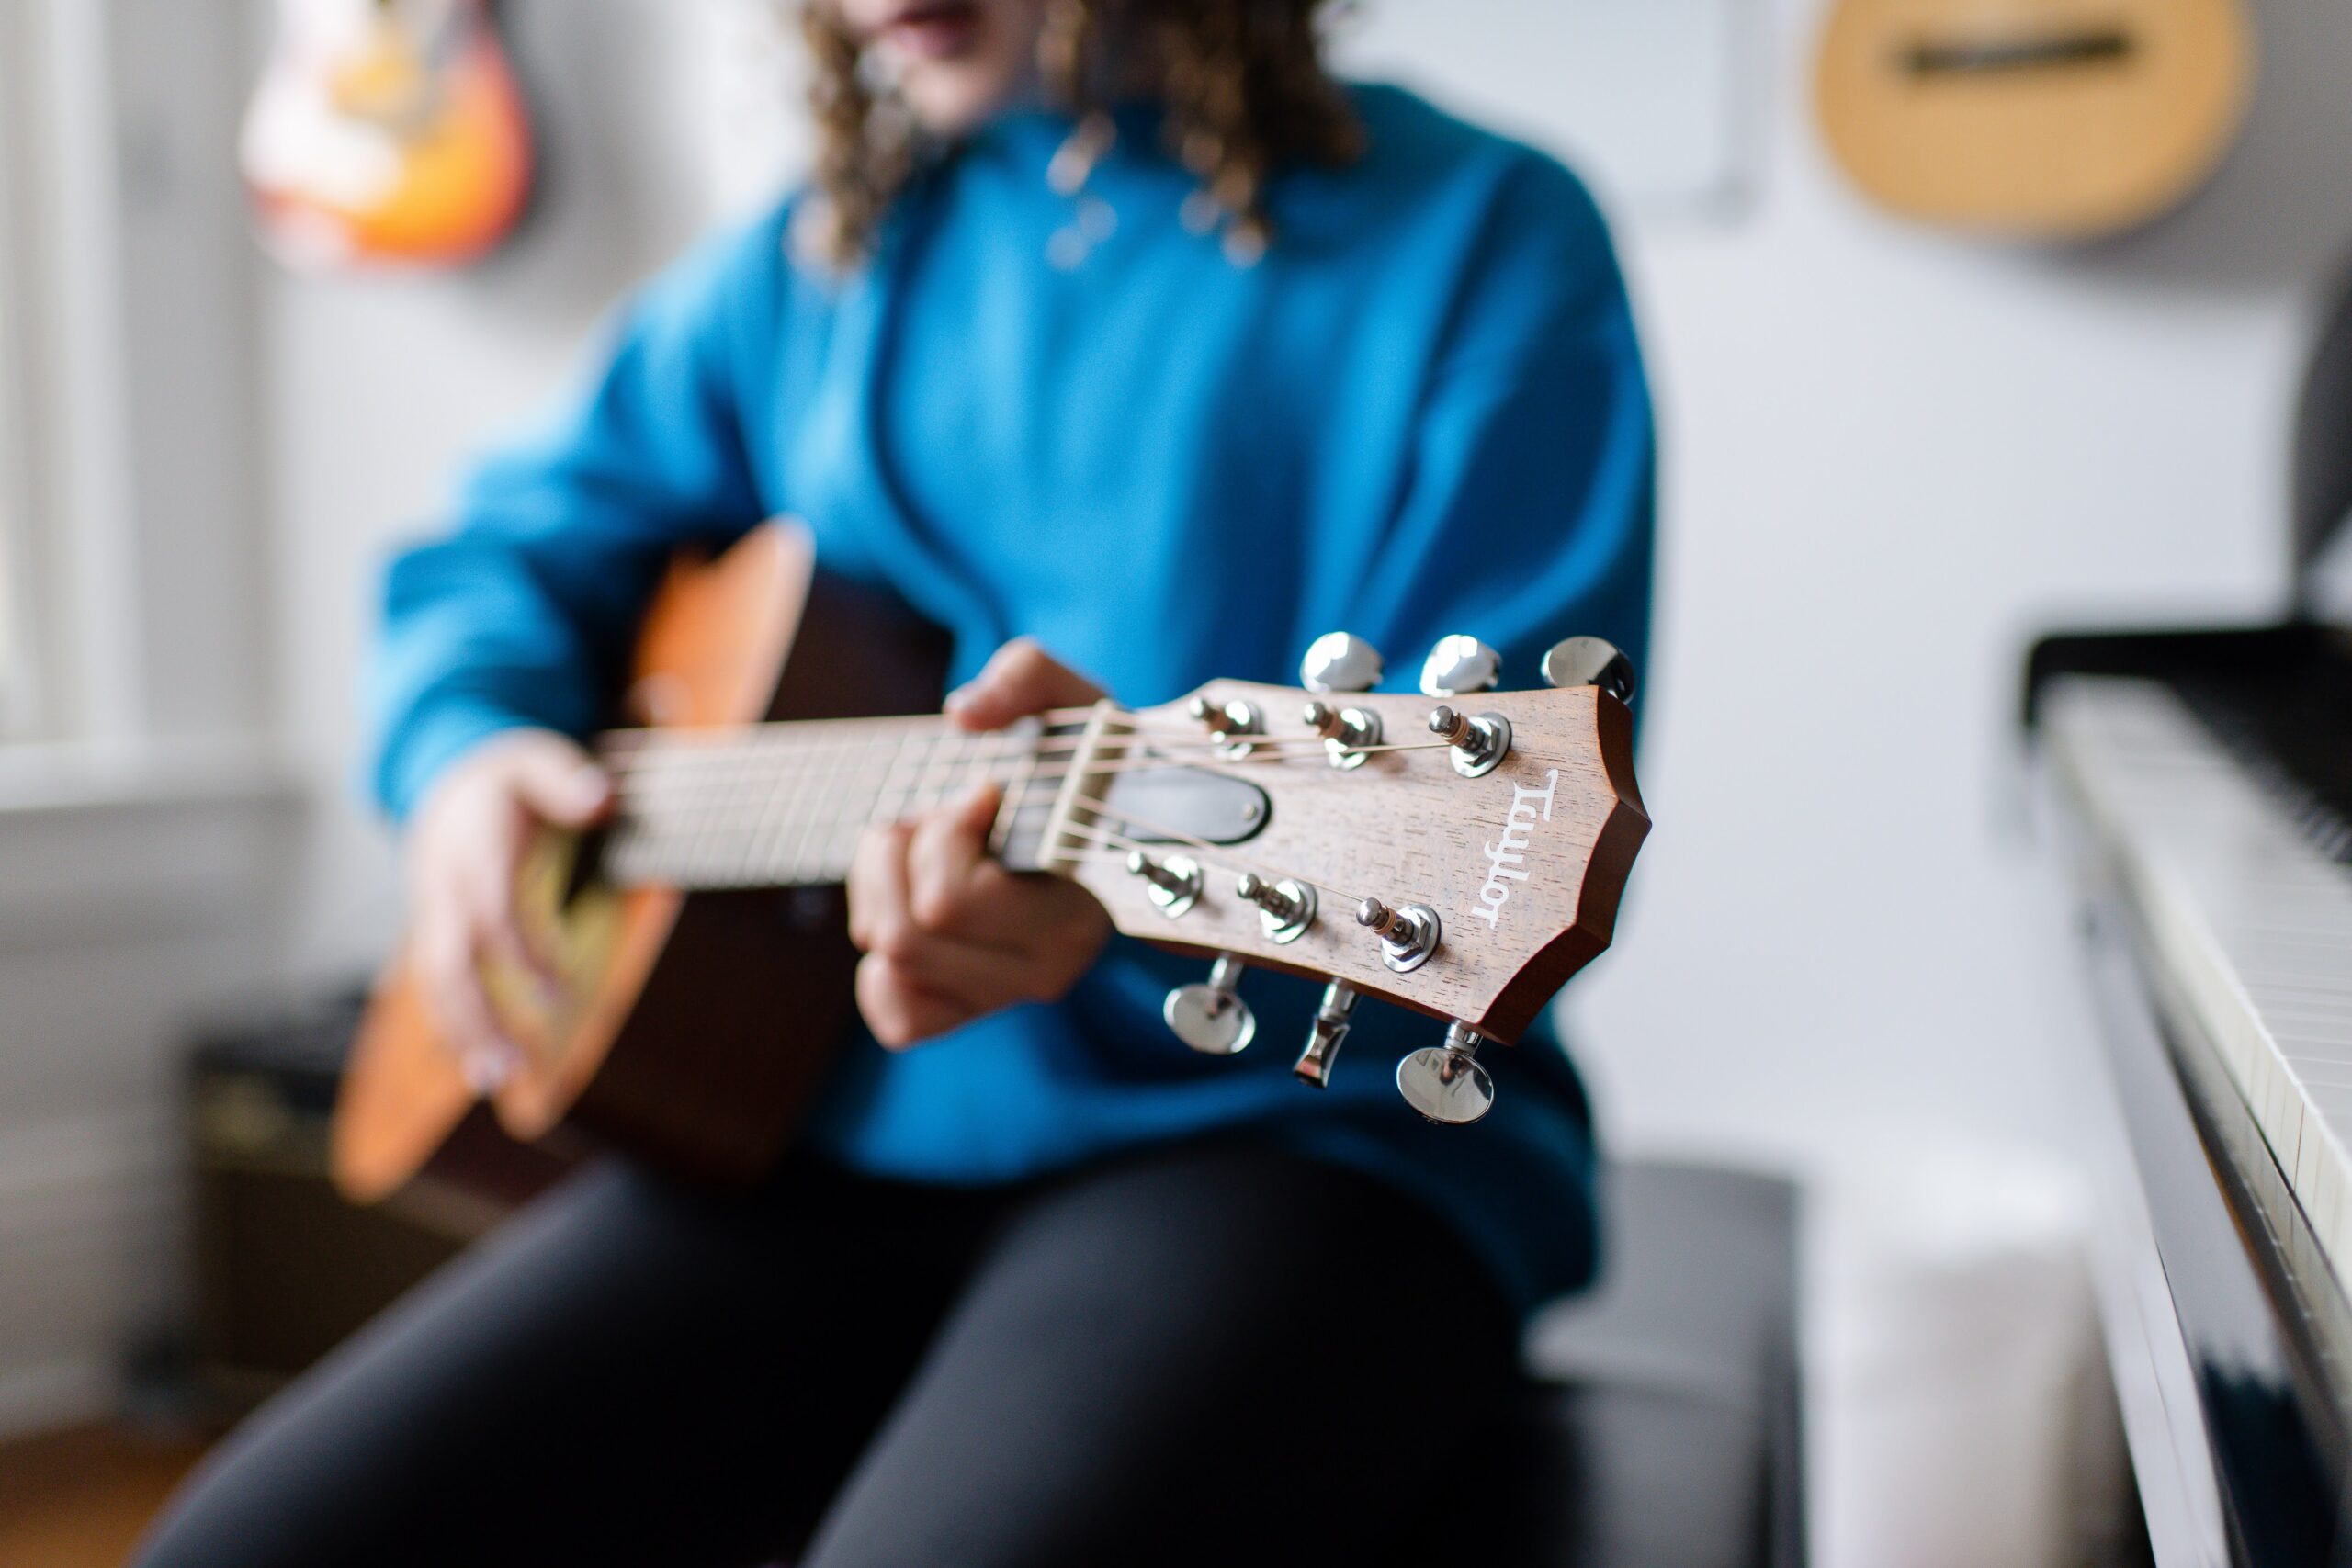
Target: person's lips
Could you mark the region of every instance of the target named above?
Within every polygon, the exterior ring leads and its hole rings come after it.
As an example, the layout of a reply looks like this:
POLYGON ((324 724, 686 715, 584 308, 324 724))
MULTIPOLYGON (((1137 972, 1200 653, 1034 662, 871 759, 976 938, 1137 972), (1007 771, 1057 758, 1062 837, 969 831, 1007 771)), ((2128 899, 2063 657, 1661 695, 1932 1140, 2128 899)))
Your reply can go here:
POLYGON ((917 4, 901 7, 881 28, 882 35, 897 50, 914 59, 942 59, 960 54, 972 48, 983 22, 980 8, 970 0, 918 0, 917 4))

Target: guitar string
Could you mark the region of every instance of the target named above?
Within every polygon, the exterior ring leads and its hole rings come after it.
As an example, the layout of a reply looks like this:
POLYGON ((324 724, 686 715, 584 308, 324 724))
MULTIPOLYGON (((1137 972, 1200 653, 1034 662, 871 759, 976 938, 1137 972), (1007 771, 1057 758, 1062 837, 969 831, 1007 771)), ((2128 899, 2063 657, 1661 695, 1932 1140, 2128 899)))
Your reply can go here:
POLYGON ((1159 839, 1162 839, 1274 880, 1293 879, 1317 887, 1345 904, 1355 905, 1363 902, 1363 896, 1351 894, 1329 883, 1323 883, 1234 853, 1229 848, 1201 840, 1110 806, 1107 802, 1080 794, 1073 796, 1072 804, 1102 816, 1106 816, 1159 839))
MULTIPOLYGON (((758 807, 758 822, 748 825, 714 801, 741 798, 742 781, 731 771, 705 771, 685 780, 670 779, 659 789, 637 788, 627 793, 624 815, 646 836, 674 837, 644 819, 650 814, 701 815, 700 838, 712 856, 729 847, 746 870, 753 863, 778 863, 775 842, 785 829, 800 828, 800 840, 787 863, 797 866, 809 863, 808 848, 822 829, 828 852, 821 862, 838 861, 831 842, 844 829, 883 818, 886 811, 905 815, 940 803, 984 777, 994 784, 1010 782, 992 765, 1006 760, 1002 751, 950 758, 934 773, 933 757, 924 757, 913 782, 898 783, 901 755, 882 771, 882 784, 857 810, 831 816, 793 798, 823 800, 827 795, 808 796, 809 771, 805 762, 774 771, 767 801, 758 807), (976 776, 969 763, 987 763, 976 776), (761 825, 771 823, 775 828, 763 835, 761 825)), ((1178 760, 1115 758, 1089 769, 1047 769, 1035 751, 1016 751, 1012 758, 1023 782, 1023 810, 1027 788, 1088 771, 1112 774, 1181 766, 1216 766, 1178 760)), ((1442 741, 1387 749, 1437 749, 1442 741)), ((1227 764, 1261 760, 1254 758, 1220 758, 1227 764)), ((837 762, 824 771, 840 773, 837 762)))
MULTIPOLYGON (((729 748, 726 751, 679 752, 608 770, 619 784, 655 782, 718 787, 733 782, 735 774, 749 771, 763 780, 803 773, 841 771, 840 759, 784 748, 763 750, 729 748)), ((1331 753, 1321 739, 1261 743, 1244 755, 1206 748, 1197 754, 1166 754, 1153 748, 1140 754, 1109 756, 1090 767, 1076 767, 1067 771, 1139 771, 1172 767, 1212 768, 1296 761, 1325 761, 1331 753)), ((1006 746, 971 749, 948 758, 949 767, 968 769, 977 764, 1075 760, 1079 755, 1125 750, 1114 737, 1091 746, 1062 747, 1006 746)), ((1443 749, 1450 743, 1441 740, 1380 743, 1346 749, 1355 754, 1443 749)), ((878 770, 887 773, 899 764, 896 757, 878 770)), ((922 760, 926 767, 937 759, 935 753, 922 760)))
MULTIPOLYGON (((1163 840, 1189 848, 1211 861, 1243 869, 1274 880, 1293 879, 1316 886, 1343 904, 1360 904, 1363 898, 1335 886, 1288 872, 1150 820, 1093 795, 1074 795, 1071 804, 1099 817, 1117 821, 1163 840)), ((1165 847, 1122 835, 1093 822, 1065 821, 1061 831, 1131 852, 1165 847)), ((1048 843, 1043 858, 1048 862, 1076 858, 1048 843)), ((757 867, 748 860, 738 863, 739 874, 747 878, 756 874, 757 867)), ((797 852, 791 863, 796 874, 808 865, 806 853, 797 852)), ((836 857, 828 855, 812 868, 831 872, 836 857)), ((704 880, 722 881, 707 872, 704 880)), ((1029 780, 1022 781, 1024 801, 1029 780)), ((823 880, 839 881, 838 875, 829 875, 823 880)))
MULTIPOLYGON (((875 751, 901 738, 878 738, 852 746, 800 744, 786 738, 762 741, 721 740, 671 742, 628 754, 607 754, 599 761, 615 776, 667 772, 714 772, 733 766, 764 767, 775 761, 838 755, 849 751, 875 751)), ((1170 743, 1143 738, 1136 744, 1163 751, 1162 760, 1170 764, 1323 757, 1329 753, 1321 737, 1255 739, 1245 755, 1216 743, 1170 743)), ((965 761, 1054 754, 1073 755, 1121 746, 1122 738, 1031 744, 960 734, 923 742, 944 749, 950 739, 990 740, 991 746, 967 750, 956 760, 965 761)), ((1446 745, 1444 741, 1429 742, 1377 742, 1348 750, 1365 753, 1446 745)))
MULTIPOLYGON (((708 813, 692 841, 694 868, 702 871, 723 843, 741 852, 729 857, 742 876, 780 862, 768 824, 802 829, 789 864, 796 873, 810 865, 809 846, 824 830, 817 867, 829 869, 842 859, 835 842, 843 829, 864 827, 880 818, 875 807, 884 795, 905 795, 899 807, 912 808, 927 797, 938 802, 980 780, 1009 785, 991 826, 991 841, 1009 840, 1035 784, 1080 775, 1194 767, 1211 770, 1243 764, 1329 757, 1320 737, 1254 741, 1249 753, 1237 756, 1193 730, 1180 733, 1182 746, 1209 753, 1202 758, 1150 755, 1104 758, 1089 766, 1043 769, 1048 752, 1121 750, 1168 735, 1126 719, 1126 730, 1068 737, 1034 733, 1024 736, 933 728, 939 721, 924 717, 875 731, 876 721, 832 721, 858 726, 859 733, 820 742, 802 725, 780 725, 749 735, 734 730, 710 750, 670 742, 657 731, 635 731, 629 745, 608 748, 624 773, 638 773, 639 803, 650 807, 657 792, 667 808, 691 806, 673 797, 682 792, 739 800, 747 772, 764 774, 772 791, 748 829, 724 809, 708 813), (836 776, 856 758, 865 761, 870 776, 881 748, 897 744, 879 770, 883 783, 868 808, 840 817, 791 809, 796 792, 804 795, 813 772, 836 776), (904 785, 893 782, 915 747, 914 779, 904 785), (1010 762, 1017 772, 999 777, 993 766, 1010 762), (657 777, 667 786, 655 792, 642 786, 657 777)), ((1142 818, 1093 796, 1080 795, 1072 803, 1216 857, 1277 877, 1290 874, 1142 818)), ((1354 749, 1361 751, 1443 749, 1445 741, 1384 743, 1354 749)), ((651 840, 664 836, 639 818, 637 836, 651 840)), ((1095 718, 1100 709, 1059 711, 1095 718)))
MULTIPOLYGON (((906 718, 763 722, 747 725, 656 729, 627 728, 605 731, 597 746, 614 766, 626 768, 638 762, 640 750, 653 760, 697 754, 707 745, 712 753, 770 748, 868 750, 910 729, 926 743, 943 745, 970 737, 986 736, 1017 744, 1024 739, 1049 749, 1082 749, 1090 743, 1082 732, 967 731, 947 728, 946 720, 935 716, 911 716, 906 718)), ((1147 727, 1128 717, 1122 737, 1144 737, 1170 745, 1217 751, 1235 742, 1199 728, 1147 727)), ((1259 735, 1234 738, 1259 749, 1322 744, 1320 736, 1272 737, 1259 735)), ((1094 710, 1053 710, 1031 719, 1062 724, 1074 715, 1092 716, 1094 710)))
MULTIPOLYGON (((726 790, 748 776, 759 782, 803 784, 809 774, 834 775, 844 771, 837 764, 790 759, 759 759, 761 765, 676 770, 662 779, 645 771, 616 780, 628 791, 648 794, 658 788, 673 795, 695 787, 707 794, 726 790)), ((1329 752, 1319 749, 1285 753, 1193 759, 1149 756, 1122 757, 1075 765, 1075 756, 1052 758, 1057 770, 1038 773, 1040 780, 1101 773, 1110 774, 1184 769, 1205 772, 1283 761, 1327 762, 1329 752)), ((1012 751, 954 759, 947 772, 963 771, 953 782, 940 785, 876 785, 877 791, 953 792, 956 785, 978 782, 984 774, 970 770, 998 765, 1034 766, 1048 761, 1041 755, 1012 751)), ((1441 741, 1392 743, 1349 749, 1352 754, 1365 754, 1446 749, 1448 742, 1441 741)), ((885 764, 881 773, 892 772, 892 764, 885 764)))
MULTIPOLYGON (((685 831, 735 842, 747 838, 766 842, 797 827, 801 832, 800 845, 789 863, 805 862, 807 846, 817 833, 896 819, 945 805, 977 784, 1021 784, 1023 797, 1019 803, 1001 802, 999 814, 1013 818, 1027 807, 1026 792, 1036 784, 1059 782, 1072 776, 1108 776, 1184 768, 1204 771, 1247 764, 1257 758, 1227 758, 1215 764, 1139 758, 1077 767, 1040 768, 1037 758, 1014 757, 992 760, 1012 762, 1012 772, 969 772, 964 760, 955 760, 933 783, 928 767, 919 770, 915 783, 878 786, 865 805, 829 815, 820 805, 828 792, 810 793, 806 773, 776 776, 769 802, 753 805, 744 816, 737 786, 746 782, 748 775, 730 773, 693 781, 700 789, 637 789, 624 793, 622 818, 639 836, 666 839, 685 831), (697 820, 695 828, 666 829, 647 820, 649 813, 697 820), (796 808, 795 795, 820 803, 796 808)), ((1380 747, 1379 750, 1438 750, 1446 746, 1442 741, 1380 747)), ((749 858, 773 862, 782 857, 748 851, 749 858)))

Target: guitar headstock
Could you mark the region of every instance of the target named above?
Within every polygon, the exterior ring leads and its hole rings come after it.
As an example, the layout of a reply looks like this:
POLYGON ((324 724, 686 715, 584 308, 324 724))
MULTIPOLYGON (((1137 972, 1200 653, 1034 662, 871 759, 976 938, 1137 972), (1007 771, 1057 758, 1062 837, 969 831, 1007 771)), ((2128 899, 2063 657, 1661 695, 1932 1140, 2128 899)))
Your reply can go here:
POLYGON ((1051 861, 1097 897, 1123 933, 1212 958, 1210 979, 1170 995, 1167 1021, 1196 1049, 1229 1052, 1248 1043, 1252 1025, 1232 987, 1241 964, 1308 975, 1334 982, 1297 1072, 1319 1085, 1357 994, 1375 996, 1450 1021, 1445 1045, 1408 1055, 1397 1075, 1406 1098, 1435 1121, 1475 1121, 1492 1098, 1475 1053, 1481 1037, 1513 1042, 1568 978, 1609 944, 1624 881, 1649 825, 1632 772, 1631 666, 1607 643, 1575 637, 1544 660, 1547 689, 1495 692, 1496 659, 1469 637, 1444 638, 1423 669, 1423 695, 1371 693, 1379 660, 1362 641, 1334 633, 1311 650, 1301 688, 1215 680, 1176 703, 1129 713, 1104 707, 1088 727, 1047 830, 1051 861))

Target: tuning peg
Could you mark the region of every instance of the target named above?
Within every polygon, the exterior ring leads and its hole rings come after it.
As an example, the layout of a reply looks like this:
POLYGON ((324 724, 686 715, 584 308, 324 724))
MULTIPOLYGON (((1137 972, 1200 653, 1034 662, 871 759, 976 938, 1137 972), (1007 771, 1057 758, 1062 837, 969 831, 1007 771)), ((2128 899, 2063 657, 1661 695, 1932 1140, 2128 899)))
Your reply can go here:
POLYGON ((1396 973, 1408 973, 1419 967, 1433 953, 1442 937, 1442 923, 1435 910, 1424 905, 1409 904, 1393 908, 1375 897, 1366 897, 1358 905, 1356 921, 1380 940, 1384 964, 1396 973))
POLYGON ((1163 861, 1154 861, 1141 851, 1133 851, 1126 860, 1127 872, 1148 882, 1148 895, 1161 912, 1172 919, 1182 917, 1194 908, 1203 888, 1203 875, 1198 863, 1186 855, 1171 854, 1163 861))
POLYGON ((1365 640, 1345 632, 1329 632, 1313 641, 1301 664, 1300 680, 1304 689, 1317 694, 1370 692, 1380 681, 1384 661, 1378 651, 1365 640))
POLYGON ((1232 756, 1247 756, 1253 748, 1247 737, 1264 733, 1263 715, 1255 704, 1238 699, 1223 704, 1213 704, 1206 697, 1195 696, 1187 706, 1187 714, 1209 730, 1220 751, 1232 756))
POLYGON ((1599 637, 1575 637, 1554 645, 1542 659, 1541 674, 1547 685, 1556 688, 1593 685, 1622 703, 1630 703, 1635 688, 1635 673, 1631 660, 1615 646, 1599 637))
POLYGON ((1253 873, 1242 872, 1237 882, 1238 897, 1260 908, 1262 932, 1274 943, 1293 942, 1307 930, 1316 918, 1317 900, 1315 887, 1289 877, 1269 883, 1253 873))
POLYGON ((1163 1020, 1179 1039, 1190 1048, 1202 1054, 1229 1055, 1244 1050, 1254 1037, 1255 1015, 1236 990, 1243 964, 1232 954, 1221 954, 1215 960, 1207 981, 1188 984, 1170 990, 1163 1004, 1163 1020))
POLYGON ((1464 777, 1480 777, 1492 771, 1510 750, 1512 732, 1509 720, 1499 714, 1467 715, 1443 704, 1431 711, 1428 722, 1429 730, 1451 747, 1451 760, 1455 772, 1464 777))
POLYGON ((1329 765, 1344 770, 1357 769, 1368 759, 1368 748, 1380 744, 1384 733, 1378 714, 1363 707, 1337 707, 1317 698, 1305 703, 1301 716, 1306 726, 1323 739, 1329 765))
POLYGON ((1482 1037, 1457 1021, 1449 1024, 1443 1046, 1426 1048, 1409 1054, 1400 1061, 1395 1077, 1400 1094, 1413 1109, 1432 1122, 1462 1126, 1481 1120, 1493 1106, 1494 1093, 1490 1077, 1475 1057, 1482 1037))
POLYGON ((1499 680, 1500 657, 1494 649, 1467 635, 1453 635, 1440 638, 1425 660, 1420 678, 1420 689, 1423 694, 1435 697, 1455 696, 1493 689, 1499 680))
POLYGON ((1358 993, 1345 983, 1335 979, 1327 986, 1312 1025, 1309 1040, 1295 1064, 1293 1073, 1303 1081, 1318 1089, 1327 1087, 1331 1066, 1351 1025, 1351 1014, 1358 999, 1358 993))

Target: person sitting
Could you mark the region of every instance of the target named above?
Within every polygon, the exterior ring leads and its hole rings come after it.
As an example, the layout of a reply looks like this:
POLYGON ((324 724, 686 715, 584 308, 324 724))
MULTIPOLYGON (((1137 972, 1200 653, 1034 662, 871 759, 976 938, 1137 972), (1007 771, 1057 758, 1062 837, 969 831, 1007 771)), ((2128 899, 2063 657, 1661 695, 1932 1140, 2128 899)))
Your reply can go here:
MULTIPOLYGON (((1641 657, 1651 594, 1654 438, 1633 317, 1602 216, 1561 164, 1390 86, 1340 82, 1326 69, 1317 0, 818 0, 805 10, 818 140, 812 177, 767 212, 708 238, 626 304, 577 395, 463 488, 449 532, 391 566, 376 678, 380 801, 404 831, 417 961, 447 1035, 487 1081, 511 1063, 476 974, 483 955, 516 953, 512 878, 533 829, 594 822, 612 793, 579 742, 605 716, 635 626, 671 556, 795 514, 830 570, 890 590, 952 636, 956 722, 980 730, 1097 697, 1164 702, 1210 676, 1283 680, 1315 635, 1341 626, 1393 651, 1469 631, 1526 672, 1554 639, 1589 632, 1641 657)), ((140 1552, 148 1568, 446 1563, 1070 1564, 1359 1560, 1457 1481, 1459 1450, 1513 1387, 1524 1317, 1596 1269, 1594 1134, 1570 1059, 1541 1027, 1513 1054, 1510 1090, 1474 1132, 1427 1125, 1395 1096, 1389 1071, 1429 1021, 1367 1003, 1323 1093, 1298 1086, 1279 1054, 1205 1060, 1169 1037, 1160 998, 1199 965, 1121 938, 1076 884, 1006 873, 982 852, 996 800, 986 792, 867 833, 849 881, 863 1032, 842 1054, 794 1154, 753 1192, 697 1191, 613 1157, 569 1179, 265 1406, 207 1462, 140 1552)), ((1273 974, 1250 981, 1265 1032, 1306 1035, 1316 987, 1273 974)))

